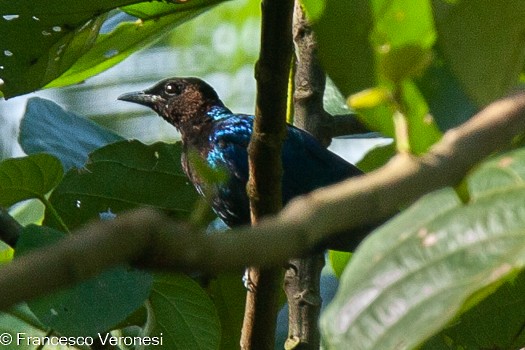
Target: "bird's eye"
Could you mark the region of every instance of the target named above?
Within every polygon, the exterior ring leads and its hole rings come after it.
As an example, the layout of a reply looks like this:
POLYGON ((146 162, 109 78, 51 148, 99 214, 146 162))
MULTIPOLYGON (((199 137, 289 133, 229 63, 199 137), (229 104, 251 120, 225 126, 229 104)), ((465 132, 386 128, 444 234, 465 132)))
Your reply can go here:
POLYGON ((175 83, 168 83, 165 87, 165 93, 169 95, 176 95, 181 93, 182 92, 182 88, 179 84, 175 83))

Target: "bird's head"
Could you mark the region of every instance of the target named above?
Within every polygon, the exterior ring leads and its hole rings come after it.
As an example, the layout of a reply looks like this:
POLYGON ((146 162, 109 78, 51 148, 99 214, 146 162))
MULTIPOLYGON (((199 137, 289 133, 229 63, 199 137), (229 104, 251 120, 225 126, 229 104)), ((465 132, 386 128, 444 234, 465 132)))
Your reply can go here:
POLYGON ((196 126, 200 123, 205 122, 212 119, 205 113, 215 106, 223 107, 223 104, 212 87, 205 82, 197 78, 170 78, 161 81, 146 90, 123 94, 117 98, 121 100, 141 104, 151 108, 166 120, 182 131, 189 126, 196 126))

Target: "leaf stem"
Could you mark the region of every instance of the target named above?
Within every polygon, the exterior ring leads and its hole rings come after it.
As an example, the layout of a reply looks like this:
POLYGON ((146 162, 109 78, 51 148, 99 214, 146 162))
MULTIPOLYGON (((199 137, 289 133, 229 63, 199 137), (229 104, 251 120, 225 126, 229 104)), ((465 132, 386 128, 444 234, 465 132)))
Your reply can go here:
POLYGON ((55 220, 62 232, 69 233, 71 232, 56 210, 49 200, 44 196, 38 196, 38 199, 43 203, 51 217, 55 220))

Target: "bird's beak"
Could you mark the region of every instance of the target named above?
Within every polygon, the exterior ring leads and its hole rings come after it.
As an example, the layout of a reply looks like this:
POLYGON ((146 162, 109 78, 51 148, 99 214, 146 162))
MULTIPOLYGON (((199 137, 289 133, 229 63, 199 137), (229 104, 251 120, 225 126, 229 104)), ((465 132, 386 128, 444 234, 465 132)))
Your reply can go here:
POLYGON ((136 92, 126 93, 121 95, 116 99, 120 100, 139 104, 152 108, 158 100, 160 98, 156 95, 149 94, 145 91, 138 91, 140 92, 136 92))

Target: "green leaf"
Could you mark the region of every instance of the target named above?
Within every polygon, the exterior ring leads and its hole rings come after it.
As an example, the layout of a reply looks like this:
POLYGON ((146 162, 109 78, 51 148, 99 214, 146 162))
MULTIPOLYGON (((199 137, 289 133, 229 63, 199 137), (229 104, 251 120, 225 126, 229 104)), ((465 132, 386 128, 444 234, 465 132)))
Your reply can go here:
POLYGON ((386 53, 393 49, 400 49, 404 47, 418 47, 423 50, 428 49, 434 44, 436 37, 430 0, 411 1, 399 0, 373 0, 371 1, 375 23, 371 38, 377 51, 382 53, 386 53))
POLYGON ((221 329, 221 344, 220 348, 225 350, 238 348, 241 332, 245 308, 246 290, 242 283, 240 274, 230 274, 222 273, 212 280, 207 288, 207 291, 215 306, 220 319, 221 329))
POLYGON ((28 100, 25 114, 21 122, 19 140, 22 148, 27 154, 31 154, 43 152, 51 154, 59 158, 65 170, 75 167, 80 168, 84 166, 89 153, 109 143, 124 139, 111 131, 73 113, 66 111, 54 102, 36 97, 28 100))
POLYGON ((381 75, 393 83, 398 83, 408 78, 412 78, 421 75, 432 61, 432 54, 430 50, 414 45, 406 45, 399 48, 389 50, 380 56, 379 61, 379 67, 381 75))
POLYGON ((305 10, 317 13, 323 11, 314 24, 319 44, 319 56, 327 73, 346 96, 375 86, 385 78, 380 76, 385 73, 387 78, 397 81, 410 77, 424 70, 430 61, 430 51, 436 39, 436 35, 430 1, 409 2, 401 0, 384 0, 343 2, 335 0, 326 0, 324 10, 312 2, 304 2, 305 10))
POLYGON ((344 270, 348 264, 351 258, 352 254, 353 253, 331 250, 329 252, 329 260, 333 270, 334 270, 335 275, 339 278, 340 278, 344 270))
POLYGON ((26 226, 30 224, 41 224, 44 218, 45 207, 43 203, 36 199, 32 199, 22 202, 15 206, 10 208, 9 212, 12 217, 21 225, 26 226))
POLYGON ((165 2, 144 2, 133 5, 126 6, 121 8, 124 12, 143 20, 155 20, 162 16, 173 14, 176 12, 198 13, 198 10, 202 10, 210 7, 211 6, 226 1, 224 0, 193 0, 191 1, 165 2))
MULTIPOLYGON (((221 337, 220 322, 214 305, 202 288, 195 281, 184 275, 155 274, 153 288, 151 293, 150 300, 154 315, 155 325, 151 336, 163 336, 163 343, 159 349, 197 349, 201 350, 218 348, 221 337)), ((152 348, 156 349, 160 346, 156 346, 152 348)))
POLYGON ((518 188, 523 185, 525 178, 525 150, 521 149, 490 160, 482 164, 477 171, 468 178, 467 185, 471 200, 475 201, 486 196, 505 191, 510 191, 514 188, 518 188))
POLYGON ((441 138, 441 134, 433 118, 429 113, 429 110, 425 100, 414 83, 409 80, 405 80, 401 85, 401 97, 403 105, 403 111, 405 115, 408 126, 408 135, 412 152, 416 154, 422 154, 426 152, 428 148, 441 138))
POLYGON ((12 247, 2 241, 0 241, 0 266, 9 262, 13 259, 14 251, 12 247))
POLYGON ((48 154, 41 153, 19 158, 13 158, 5 160, 0 163, 0 206, 8 207, 20 201, 32 198, 36 198, 42 200, 46 194, 54 188, 59 183, 63 176, 63 172, 62 167, 58 159, 48 154))
POLYGON ((431 113, 441 131, 445 131, 458 125, 466 121, 478 111, 476 106, 466 93, 456 77, 452 73, 448 64, 440 57, 439 52, 434 52, 434 59, 423 75, 415 79, 417 86, 425 98, 431 113))
POLYGON ((518 82, 518 76, 524 66, 525 52, 523 48, 525 44, 525 38, 522 34, 525 29, 525 23, 522 19, 525 15, 525 2, 518 0, 467 0, 450 3, 446 3, 441 0, 433 0, 436 27, 438 32, 438 46, 452 71, 466 91, 469 97, 473 99, 478 106, 484 105, 508 92, 510 88, 518 82))
POLYGON ((523 311, 525 307, 525 274, 523 270, 516 278, 506 283, 474 307, 454 320, 452 324, 444 329, 438 334, 425 343, 422 349, 430 350, 437 349, 460 349, 467 350, 490 349, 522 349, 525 344, 525 335, 523 331, 523 311))
MULTIPOLYGON (((11 337, 12 341, 10 344, 6 343, 2 343, 6 349, 11 348, 19 350, 34 350, 41 343, 34 343, 42 339, 47 335, 49 330, 36 319, 29 309, 26 304, 20 304, 5 312, 0 312, 0 333, 3 337, 7 332, 11 337)), ((58 348, 48 345, 41 348, 44 350, 54 350, 58 348)), ((69 346, 68 349, 76 350, 80 348, 75 346, 69 346)), ((1 338, 5 341, 6 338, 1 338)))
POLYGON ((324 10, 325 6, 325 1, 323 0, 301 0, 301 2, 306 10, 307 18, 308 16, 309 21, 313 22, 317 21, 322 14, 324 10))
MULTIPOLYGON (((462 204, 452 189, 444 189, 425 196, 397 217, 374 232, 358 249, 353 256, 352 262, 344 271, 337 297, 322 316, 321 322, 324 340, 328 348, 346 348, 351 344, 354 349, 380 349, 414 348, 438 332, 446 325, 490 295, 501 285, 523 268, 525 261, 525 190, 522 185, 524 150, 520 150, 496 159, 480 167, 468 181, 472 200, 466 205, 462 204), (514 178, 513 186, 509 183, 507 173, 502 176, 493 172, 494 164, 512 166, 514 178), (508 179, 503 181, 486 181, 495 177, 508 179)), ((509 320, 505 325, 515 330, 522 326, 522 315, 509 320)), ((495 340, 499 331, 495 329, 490 337, 495 340)))
MULTIPOLYGON (((372 46, 368 38, 373 27, 373 19, 369 0, 360 0, 349 2, 334 0, 326 0, 324 11, 313 27, 319 44, 319 57, 326 72, 345 96, 376 85, 376 78, 374 72, 374 55, 372 46)), ((313 2, 303 2, 307 12, 318 12, 317 4, 313 6, 313 2)))
POLYGON ((0 5, 0 36, 2 40, 0 60, 1 71, 0 78, 5 82, 0 88, 5 97, 11 97, 33 91, 43 86, 61 74, 65 70, 92 45, 104 20, 104 16, 99 16, 108 10, 119 5, 134 2, 122 0, 110 3, 100 0, 89 2, 71 2, 63 0, 56 0, 40 1, 30 6, 23 0, 1 0, 0 5))
MULTIPOLYGON (((157 143, 149 146, 143 144, 138 141, 121 141, 101 148, 90 155, 90 160, 84 169, 72 169, 65 176, 63 180, 52 193, 50 201, 69 228, 72 229, 103 213, 118 213, 122 211, 140 206, 152 206, 168 212, 176 218, 187 219, 196 201, 199 197, 183 172, 180 161, 182 148, 180 143, 172 144, 157 143)), ((51 217, 46 213, 45 223, 49 226, 58 227, 51 217)))
POLYGON ((396 110, 396 106, 393 102, 391 92, 385 88, 371 88, 357 93, 349 97, 347 101, 350 107, 354 109, 358 112, 357 117, 366 125, 368 129, 380 132, 383 136, 387 137, 394 138, 395 134, 393 122, 393 116, 396 110))
POLYGON ((356 165, 360 169, 366 173, 367 173, 380 167, 387 163, 396 153, 395 147, 393 143, 389 143, 391 144, 376 147, 369 151, 356 165))
MULTIPOLYGON (((28 303, 29 307, 42 323, 62 335, 73 336, 96 336, 97 333, 109 330, 124 319, 143 304, 149 294, 152 283, 152 278, 150 274, 123 266, 107 270, 98 276, 83 282, 71 288, 60 291, 28 303)), ((34 249, 40 248, 57 242, 65 237, 63 233, 49 228, 31 225, 24 229, 17 244, 15 259, 34 249)))
POLYGON ((107 34, 100 34, 91 48, 75 62, 73 66, 57 79, 48 84, 46 88, 56 87, 78 83, 115 65, 137 51, 145 48, 157 41, 165 34, 182 24, 207 10, 212 6, 224 0, 207 0, 205 1, 191 1, 192 6, 183 8, 167 3, 149 3, 124 7, 123 10, 139 18, 137 21, 120 23, 117 27, 107 34))
MULTIPOLYGON (((0 49, 0 78, 4 82, 0 86, 1 91, 5 97, 11 97, 39 89, 57 78, 67 70, 96 44, 100 29, 106 18, 106 13, 118 7, 143 2, 139 0, 121 0, 109 2, 101 0, 85 2, 58 0, 43 0, 28 7, 25 0, 0 0, 0 35, 2 42, 0 49)), ((124 40, 121 34, 129 35, 131 31, 129 27, 127 32, 118 31, 118 35, 124 44, 120 48, 125 51, 144 43, 145 31, 136 37, 124 40)), ((173 11, 179 10, 198 11, 198 6, 205 7, 217 1, 198 1, 197 9, 193 1, 186 4, 169 4, 173 11)), ((92 62, 100 66, 90 71, 92 75, 110 66, 99 61, 92 62)), ((150 35, 156 36, 166 30, 165 23, 159 23, 157 35, 155 29, 149 30, 150 35)), ((120 58, 106 57, 114 65, 120 58)), ((62 80, 62 85, 74 80, 62 80)), ((82 68, 89 68, 82 64, 82 68)))

